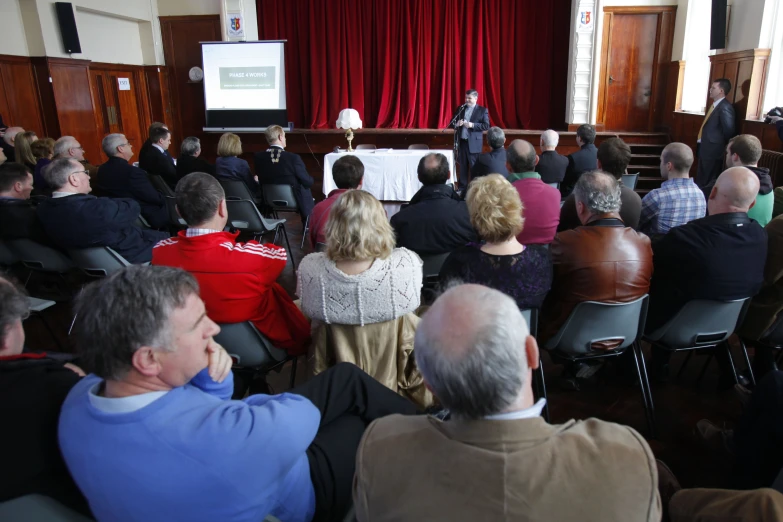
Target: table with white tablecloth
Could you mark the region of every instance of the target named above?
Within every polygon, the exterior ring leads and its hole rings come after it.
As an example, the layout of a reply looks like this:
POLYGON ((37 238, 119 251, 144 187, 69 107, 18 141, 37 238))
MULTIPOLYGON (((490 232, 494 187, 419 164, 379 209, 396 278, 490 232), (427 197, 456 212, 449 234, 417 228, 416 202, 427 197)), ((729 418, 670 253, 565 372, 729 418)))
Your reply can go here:
POLYGON ((332 168, 336 160, 347 154, 355 155, 361 160, 365 167, 365 171, 362 188, 372 194, 381 201, 409 201, 423 185, 418 180, 417 170, 420 159, 427 154, 435 152, 446 155, 449 165, 450 176, 449 183, 455 183, 454 155, 452 150, 422 150, 416 149, 410 150, 378 149, 376 150, 359 150, 351 152, 328 153, 325 158, 323 184, 323 193, 327 195, 337 188, 332 177, 332 168))

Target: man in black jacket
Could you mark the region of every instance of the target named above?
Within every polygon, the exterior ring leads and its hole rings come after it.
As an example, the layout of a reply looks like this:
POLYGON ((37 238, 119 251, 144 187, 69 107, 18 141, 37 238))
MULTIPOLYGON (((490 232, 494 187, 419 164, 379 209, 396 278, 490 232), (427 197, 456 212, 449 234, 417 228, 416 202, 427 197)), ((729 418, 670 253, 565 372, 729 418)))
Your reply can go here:
MULTIPOLYGON (((141 148, 139 152, 139 157, 149 154, 149 151, 152 147, 152 143, 149 137, 155 129, 162 128, 169 130, 166 124, 159 122, 153 122, 148 129, 147 140, 143 143, 141 148)), ((166 149, 165 153, 170 159, 171 157, 170 153, 166 149)), ((172 160, 173 163, 173 157, 172 160)))
POLYGON ((537 164, 535 170, 541 176, 541 180, 545 183, 562 183, 564 179, 569 162, 568 158, 556 152, 556 148, 559 142, 559 135, 556 131, 549 129, 542 133, 540 141, 541 153, 537 164))
POLYGON ((696 179, 696 184, 705 191, 705 196, 709 196, 711 186, 723 170, 725 149, 730 139, 736 135, 734 109, 730 101, 725 97, 731 92, 731 82, 727 79, 721 78, 713 81, 708 94, 714 102, 708 109, 697 137, 697 151, 698 163, 696 179))
POLYGON ((490 128, 489 114, 487 108, 477 104, 479 93, 474 89, 468 89, 465 94, 465 103, 455 110, 455 119, 451 127, 455 129, 455 141, 457 145, 459 170, 458 175, 460 191, 466 189, 470 179, 470 171, 482 150, 483 144, 483 132, 490 128))
POLYGON ((23 239, 29 239, 48 246, 54 245, 44 231, 29 198, 33 187, 33 176, 24 165, 16 163, 6 163, 0 166, 0 239, 6 240, 23 239))
POLYGON ((53 190, 52 198, 42 201, 35 209, 46 233, 56 245, 65 250, 104 246, 111 247, 131 263, 143 263, 152 259, 152 249, 157 242, 169 237, 168 233, 139 228, 136 223, 141 211, 139 204, 134 199, 120 198, 97 198, 91 195, 90 179, 84 167, 75 160, 61 159, 53 162, 43 175, 53 190))
POLYGON ((187 137, 182 141, 180 155, 177 161, 176 169, 178 180, 193 172, 203 172, 215 176, 215 166, 200 157, 201 151, 200 140, 196 137, 187 137))
POLYGON ((141 208, 141 214, 153 228, 160 228, 166 226, 168 222, 168 215, 164 196, 154 188, 143 170, 128 163, 133 154, 131 145, 123 134, 109 134, 102 141, 102 149, 108 157, 108 161, 99 167, 94 185, 103 195, 114 198, 130 198, 136 200, 141 208))
POLYGON ((164 127, 159 127, 152 131, 149 138, 151 145, 148 149, 142 150, 139 156, 139 167, 151 175, 160 175, 173 190, 178 182, 176 168, 173 160, 167 151, 171 143, 171 133, 164 127))
POLYGON ((267 127, 265 135, 269 148, 265 151, 254 154, 255 170, 259 184, 286 184, 292 187, 299 208, 299 212, 303 223, 307 220, 315 204, 310 188, 314 182, 313 178, 308 174, 303 161, 297 154, 286 152, 286 137, 283 128, 278 125, 267 127))
POLYGON ((471 180, 486 175, 495 173, 500 174, 506 177, 508 173, 506 165, 506 150, 504 146, 506 140, 504 131, 498 127, 491 127, 487 133, 487 141, 491 149, 490 153, 485 153, 480 155, 470 170, 470 176, 471 180))
POLYGON ((414 196, 407 207, 401 210, 391 218, 391 224, 396 233, 397 246, 407 248, 422 256, 442 254, 447 253, 472 241, 478 241, 476 233, 472 226, 466 204, 451 187, 445 185, 450 176, 447 158, 441 153, 430 153, 421 159, 417 169, 419 181, 424 185, 414 196))
POLYGON ((564 196, 570 193, 578 178, 581 174, 587 171, 591 171, 597 169, 597 149, 594 144, 596 133, 594 126, 588 124, 584 124, 579 126, 576 132, 576 143, 581 149, 567 156, 568 164, 566 171, 564 180, 561 186, 561 192, 564 196))

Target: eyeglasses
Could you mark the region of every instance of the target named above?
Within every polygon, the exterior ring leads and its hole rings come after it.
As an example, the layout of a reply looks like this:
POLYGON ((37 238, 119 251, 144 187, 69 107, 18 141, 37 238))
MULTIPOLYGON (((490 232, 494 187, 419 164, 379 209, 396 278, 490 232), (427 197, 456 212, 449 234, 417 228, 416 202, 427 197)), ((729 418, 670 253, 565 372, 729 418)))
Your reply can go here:
POLYGON ((78 174, 83 173, 88 175, 89 177, 89 171, 85 170, 81 170, 83 171, 75 171, 71 173, 74 174, 78 174))
POLYGON ((71 147, 71 150, 82 150, 83 152, 84 148, 80 146, 78 147, 71 147))

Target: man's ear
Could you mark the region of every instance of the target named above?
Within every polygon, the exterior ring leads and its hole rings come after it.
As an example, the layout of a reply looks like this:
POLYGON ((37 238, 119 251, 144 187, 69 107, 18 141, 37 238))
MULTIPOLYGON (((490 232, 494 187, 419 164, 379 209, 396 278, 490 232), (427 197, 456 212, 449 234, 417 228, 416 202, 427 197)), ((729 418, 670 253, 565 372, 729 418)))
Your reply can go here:
POLYGON ((715 199, 717 196, 718 191, 717 189, 717 185, 714 185, 712 189, 708 198, 709 199, 715 199))
POLYGON ((218 210, 218 215, 222 218, 227 217, 228 214, 227 210, 227 206, 226 199, 222 199, 219 205, 218 210))
MULTIPOLYGON (((363 185, 363 177, 362 177, 359 182, 357 189, 361 188, 363 185)), ((451 171, 449 174, 449 180, 451 177, 451 171)))
POLYGON ((532 335, 528 335, 525 341, 525 349, 528 367, 533 370, 538 368, 540 360, 539 354, 539 350, 536 339, 532 335))
POLYGON ((538 165, 538 164, 540 160, 540 158, 537 154, 535 157, 535 161, 534 165, 538 165))
POLYGON ((14 183, 14 190, 18 192, 21 192, 23 188, 22 185, 22 183, 17 181, 17 182, 14 183))
POLYGON ((160 359, 160 352, 148 346, 142 346, 133 353, 132 360, 132 367, 142 375, 146 377, 154 377, 158 375, 162 369, 162 365, 160 359))

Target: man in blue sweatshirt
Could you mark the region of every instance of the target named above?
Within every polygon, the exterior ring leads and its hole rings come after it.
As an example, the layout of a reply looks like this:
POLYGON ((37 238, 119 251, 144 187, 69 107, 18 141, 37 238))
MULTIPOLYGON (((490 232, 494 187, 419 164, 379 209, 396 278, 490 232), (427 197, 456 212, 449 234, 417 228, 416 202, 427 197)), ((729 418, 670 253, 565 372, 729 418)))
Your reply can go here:
POLYGON ((158 266, 131 266, 87 287, 76 301, 76 332, 83 365, 91 373, 72 389, 62 408, 59 425, 59 444, 69 469, 98 520, 127 521, 261 521, 270 514, 285 522, 341 519, 350 507, 356 449, 368 423, 391 413, 414 414, 415 406, 386 388, 353 365, 341 364, 286 394, 251 396, 242 401, 232 401, 233 381, 230 356, 213 339, 220 328, 206 316, 196 280, 184 270, 158 266))

